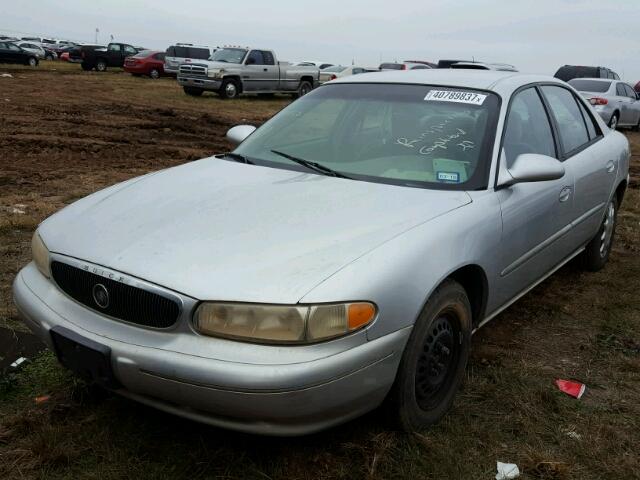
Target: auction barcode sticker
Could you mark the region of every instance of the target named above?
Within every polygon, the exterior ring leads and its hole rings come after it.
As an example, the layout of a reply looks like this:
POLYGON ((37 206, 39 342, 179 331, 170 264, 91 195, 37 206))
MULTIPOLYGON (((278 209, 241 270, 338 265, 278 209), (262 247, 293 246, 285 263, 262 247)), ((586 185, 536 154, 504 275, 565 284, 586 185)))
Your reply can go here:
POLYGON ((433 101, 452 102, 478 105, 482 105, 488 95, 464 91, 434 90, 430 90, 424 98, 425 101, 433 101))

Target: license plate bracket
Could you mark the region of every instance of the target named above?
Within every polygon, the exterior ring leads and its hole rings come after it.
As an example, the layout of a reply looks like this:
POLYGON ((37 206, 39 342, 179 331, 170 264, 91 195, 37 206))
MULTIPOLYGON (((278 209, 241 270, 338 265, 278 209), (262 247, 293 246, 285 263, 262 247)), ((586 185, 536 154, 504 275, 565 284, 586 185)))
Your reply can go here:
POLYGON ((106 388, 113 389, 121 386, 113 374, 111 363, 111 349, 107 346, 86 338, 64 327, 55 326, 50 331, 55 353, 62 365, 88 381, 92 381, 106 388))

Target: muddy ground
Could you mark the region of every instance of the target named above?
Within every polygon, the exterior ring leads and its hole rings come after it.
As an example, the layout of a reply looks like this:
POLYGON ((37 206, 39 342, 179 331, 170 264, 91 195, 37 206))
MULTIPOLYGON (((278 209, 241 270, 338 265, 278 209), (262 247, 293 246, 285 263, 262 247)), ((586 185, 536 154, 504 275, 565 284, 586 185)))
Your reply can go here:
MULTIPOLYGON (((404 435, 387 428, 380 411, 325 433, 300 439, 271 439, 241 435, 189 422, 92 389, 63 370, 48 352, 34 357, 25 367, 0 376, 0 478, 371 478, 494 479, 496 460, 519 463, 524 478, 567 479, 640 478, 640 243, 640 134, 628 133, 633 149, 632 184, 618 219, 618 234, 609 265, 601 273, 583 273, 575 262, 565 267, 477 334, 464 388, 453 410, 440 425, 422 434, 404 435), (578 401, 559 393, 553 384, 556 378, 574 379, 588 384, 586 395, 578 401)), ((0 325, 5 332, 24 331, 11 300, 10 284, 18 269, 29 261, 29 239, 38 222, 71 201, 118 181, 227 150, 224 132, 236 123, 260 123, 284 106, 288 98, 223 101, 211 96, 188 98, 170 78, 153 81, 117 72, 81 72, 78 66, 46 62, 37 69, 0 67, 14 77, 0 77, 0 325)))

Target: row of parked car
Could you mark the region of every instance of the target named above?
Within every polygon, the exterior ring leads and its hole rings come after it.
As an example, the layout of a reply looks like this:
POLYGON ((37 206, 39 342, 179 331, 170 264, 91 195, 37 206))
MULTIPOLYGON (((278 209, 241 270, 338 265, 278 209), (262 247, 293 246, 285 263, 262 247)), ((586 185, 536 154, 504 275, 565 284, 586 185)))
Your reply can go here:
MULTIPOLYGON (((212 91, 224 98, 233 98, 244 93, 264 94, 285 93, 302 96, 320 84, 351 75, 390 70, 403 71, 440 68, 496 70, 518 72, 512 64, 489 63, 455 59, 443 59, 436 63, 422 60, 407 60, 399 62, 385 62, 375 67, 337 65, 326 61, 309 61, 291 62, 279 61, 272 50, 235 46, 212 48, 185 43, 170 45, 165 52, 113 41, 105 46, 94 44, 78 44, 69 41, 30 37, 19 38, 0 36, 0 62, 37 66, 41 59, 60 59, 80 64, 83 70, 105 71, 111 67, 120 67, 135 76, 146 76, 155 79, 165 76, 175 76, 186 94, 199 97, 206 91, 212 91)), ((563 65, 554 76, 571 84, 589 100, 610 128, 625 127, 640 128, 640 81, 634 88, 622 81, 617 73, 606 67, 563 65)))

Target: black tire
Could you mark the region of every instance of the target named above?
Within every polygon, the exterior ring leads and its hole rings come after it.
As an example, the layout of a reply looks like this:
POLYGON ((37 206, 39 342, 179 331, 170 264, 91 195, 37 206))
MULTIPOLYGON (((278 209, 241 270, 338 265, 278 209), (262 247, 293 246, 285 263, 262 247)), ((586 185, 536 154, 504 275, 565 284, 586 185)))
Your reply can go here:
POLYGON ((149 77, 153 79, 157 79, 160 78, 160 72, 158 69, 152 68, 149 73, 149 77))
POLYGON ((636 132, 640 131, 640 117, 637 123, 632 129, 635 133, 636 132))
POLYGON ((219 96, 224 99, 231 99, 235 98, 239 95, 240 91, 238 84, 235 80, 231 79, 224 79, 218 92, 219 96))
POLYGON ((462 383, 469 354, 472 325, 472 316, 470 304, 464 288, 454 280, 446 280, 436 290, 428 300, 418 318, 405 348, 395 380, 386 402, 386 406, 395 425, 408 432, 420 430, 437 423, 451 408, 456 393, 462 383))
POLYGON ((614 240, 617 219, 618 205, 617 197, 614 195, 606 207, 604 218, 598 232, 595 236, 587 245, 582 255, 582 263, 585 270, 594 272, 602 269, 608 261, 614 240))
POLYGON ((27 65, 33 67, 39 66, 38 65, 38 59, 35 57, 32 56, 27 59, 27 65))
POLYGON ((619 116, 618 112, 615 112, 612 116, 608 124, 609 128, 613 130, 615 130, 618 128, 619 116))
POLYGON ((184 86, 183 89, 186 94, 190 96, 198 97, 202 95, 203 93, 203 89, 199 88, 191 87, 184 86))
POLYGON ((97 72, 105 72, 107 69, 107 61, 103 59, 98 59, 95 67, 97 72))
POLYGON ((310 82, 306 81, 301 81, 301 82, 295 95, 295 98, 299 98, 305 95, 310 92, 313 88, 312 84, 310 82))
POLYGON ((84 62, 82 62, 81 65, 82 70, 84 71, 88 71, 92 70, 93 67, 90 65, 84 62))
POLYGON ((46 60, 52 61, 56 58, 58 58, 53 55, 55 54, 46 54, 45 59, 46 60))

